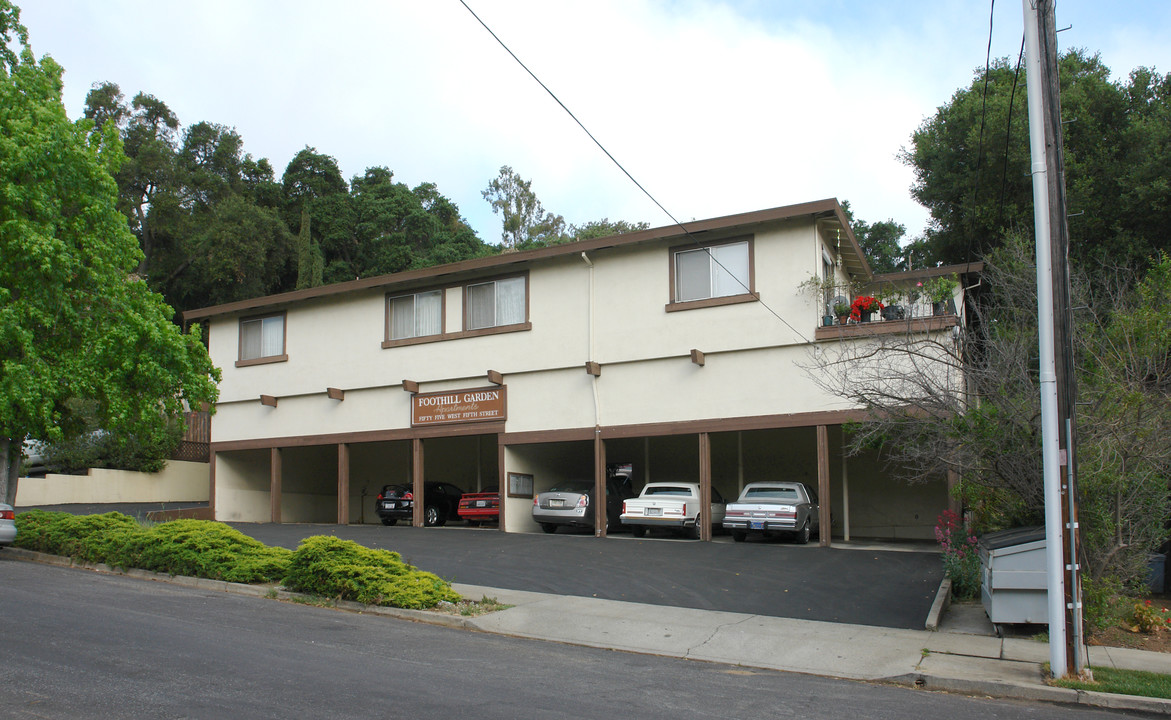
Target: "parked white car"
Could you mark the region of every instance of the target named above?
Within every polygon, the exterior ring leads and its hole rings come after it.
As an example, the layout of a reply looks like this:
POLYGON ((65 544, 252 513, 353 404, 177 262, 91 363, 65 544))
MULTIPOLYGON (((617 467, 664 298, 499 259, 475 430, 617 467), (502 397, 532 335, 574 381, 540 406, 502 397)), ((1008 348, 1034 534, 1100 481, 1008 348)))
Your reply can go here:
POLYGON ((724 517, 725 501, 716 488, 711 489, 711 504, 706 513, 702 512, 700 496, 700 487, 698 483, 653 482, 646 484, 638 497, 624 501, 620 519, 622 524, 629 526, 634 537, 643 537, 651 527, 677 528, 690 532, 692 538, 699 539, 703 522, 710 523, 713 528, 720 527, 724 517))

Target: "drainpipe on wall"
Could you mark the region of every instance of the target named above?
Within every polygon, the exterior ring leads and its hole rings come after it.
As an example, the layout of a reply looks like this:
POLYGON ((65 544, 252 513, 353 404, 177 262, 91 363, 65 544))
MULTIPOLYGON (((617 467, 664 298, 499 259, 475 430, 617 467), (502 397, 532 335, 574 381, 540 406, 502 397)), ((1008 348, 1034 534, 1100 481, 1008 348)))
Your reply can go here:
MULTIPOLYGON (((588 300, 587 309, 588 333, 588 359, 594 361, 594 269, 594 265, 584 250, 580 255, 589 268, 588 300)), ((591 375, 595 414, 595 428, 601 427, 600 397, 598 386, 598 375, 591 375)))

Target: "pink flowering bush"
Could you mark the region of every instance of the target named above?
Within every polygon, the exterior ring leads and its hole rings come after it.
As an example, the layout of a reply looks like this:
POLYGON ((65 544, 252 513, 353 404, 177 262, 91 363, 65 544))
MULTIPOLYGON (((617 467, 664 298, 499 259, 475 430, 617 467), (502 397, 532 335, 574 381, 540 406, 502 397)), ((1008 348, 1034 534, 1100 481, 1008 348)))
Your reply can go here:
POLYGON ((952 580, 952 592, 955 599, 968 600, 979 597, 981 586, 981 564, 977 548, 977 538, 965 532, 960 516, 950 510, 946 510, 938 516, 935 536, 941 547, 945 574, 952 580))

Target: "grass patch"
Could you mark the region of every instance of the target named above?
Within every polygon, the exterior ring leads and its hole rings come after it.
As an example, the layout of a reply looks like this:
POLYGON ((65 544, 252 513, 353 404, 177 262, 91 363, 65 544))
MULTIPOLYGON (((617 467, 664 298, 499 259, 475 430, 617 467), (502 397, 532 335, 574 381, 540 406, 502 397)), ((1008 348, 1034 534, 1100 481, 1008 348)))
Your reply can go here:
POLYGON ((498 611, 509 609, 515 606, 503 603, 496 599, 483 596, 481 600, 477 601, 464 598, 456 602, 442 601, 436 605, 435 610, 440 612, 467 617, 475 617, 498 611))
POLYGON ((1107 668, 1093 668, 1094 682, 1069 679, 1052 679, 1051 684, 1061 687, 1091 691, 1171 699, 1171 676, 1146 671, 1126 670, 1107 668))

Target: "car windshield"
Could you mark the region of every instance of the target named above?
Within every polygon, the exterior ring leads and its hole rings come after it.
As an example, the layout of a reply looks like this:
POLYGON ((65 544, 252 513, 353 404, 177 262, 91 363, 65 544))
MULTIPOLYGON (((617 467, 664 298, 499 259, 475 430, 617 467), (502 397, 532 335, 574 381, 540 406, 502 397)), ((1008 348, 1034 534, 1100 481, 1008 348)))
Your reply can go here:
POLYGON ((566 492, 582 494, 587 493, 592 487, 592 483, 584 481, 570 481, 553 487, 547 492, 566 492))
POLYGON ((644 490, 646 495, 662 495, 685 496, 691 497, 693 493, 691 489, 687 487, 671 486, 662 486, 660 487, 648 487, 644 490))
POLYGON ((795 488, 773 487, 760 487, 758 488, 748 488, 745 494, 745 498, 771 498, 787 500, 799 500, 799 494, 795 488))

